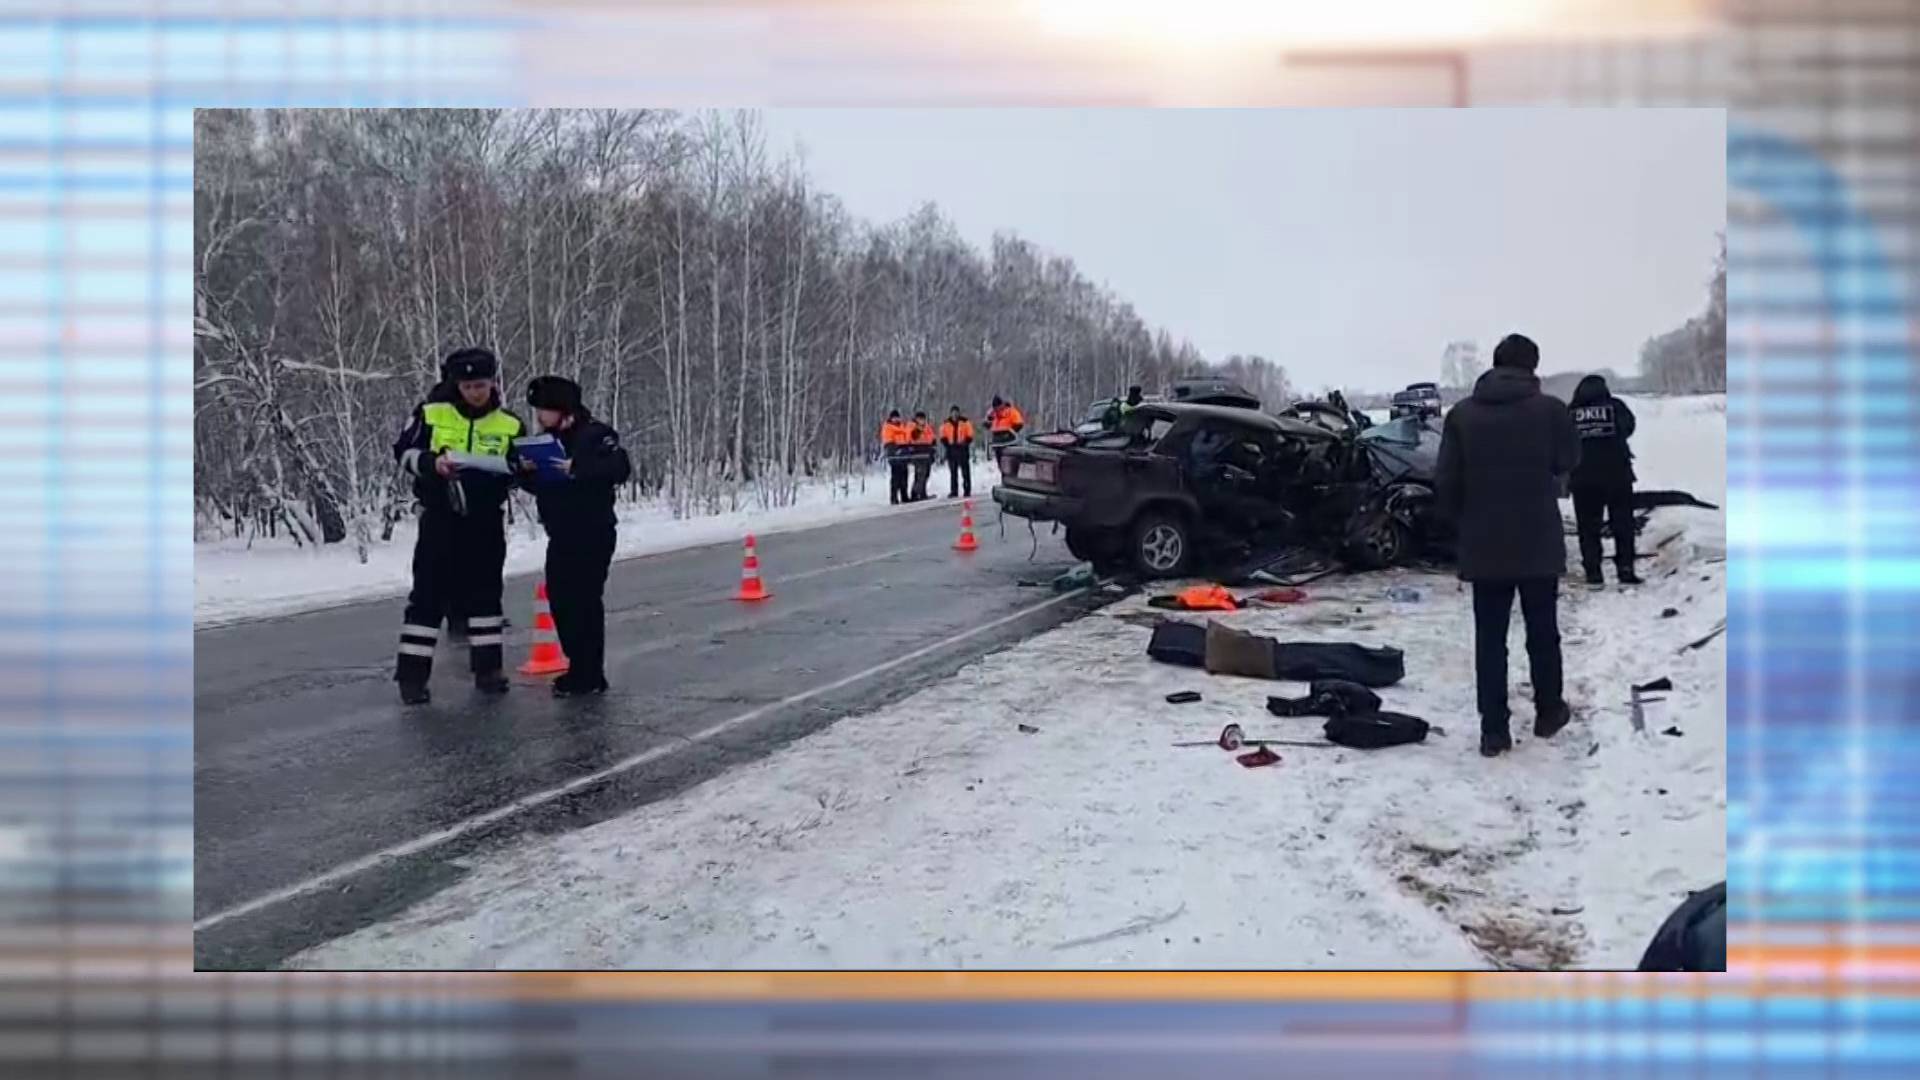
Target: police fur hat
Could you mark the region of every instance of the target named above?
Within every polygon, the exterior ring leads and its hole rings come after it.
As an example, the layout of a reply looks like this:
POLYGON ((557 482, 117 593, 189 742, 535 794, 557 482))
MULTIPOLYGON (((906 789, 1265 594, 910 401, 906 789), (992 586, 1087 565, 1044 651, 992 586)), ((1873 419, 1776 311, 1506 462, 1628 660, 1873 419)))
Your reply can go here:
POLYGON ((582 405, 582 394, 580 386, 571 380, 555 375, 544 375, 535 378, 528 385, 527 396, 528 404, 537 409, 547 409, 569 413, 579 412, 582 405))
POLYGON ((490 350, 478 347, 468 347, 451 352, 443 362, 441 368, 443 378, 454 382, 496 378, 498 371, 498 360, 490 350))

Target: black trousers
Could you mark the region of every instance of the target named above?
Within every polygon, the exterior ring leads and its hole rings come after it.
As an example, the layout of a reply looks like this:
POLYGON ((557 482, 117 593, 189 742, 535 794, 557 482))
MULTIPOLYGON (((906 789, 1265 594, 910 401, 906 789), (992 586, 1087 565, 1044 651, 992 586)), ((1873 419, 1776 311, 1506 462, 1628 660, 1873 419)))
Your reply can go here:
POLYGON ((949 481, 949 498, 958 494, 971 495, 971 465, 970 456, 961 455, 948 457, 949 481))
POLYGON ((893 459, 889 461, 890 477, 890 504, 897 504, 910 501, 908 474, 909 463, 902 459, 893 459))
POLYGON ((1589 576, 1600 574, 1602 566, 1603 545, 1601 531, 1603 510, 1614 539, 1615 563, 1623 571, 1633 569, 1635 543, 1632 504, 1632 488, 1629 484, 1616 487, 1574 487, 1571 492, 1583 568, 1589 576))
POLYGON ((500 671, 503 656, 502 573, 506 549, 504 526, 499 510, 468 517, 447 512, 428 512, 421 517, 412 562, 413 582, 403 618, 394 678, 401 683, 424 683, 429 680, 441 623, 450 614, 465 616, 472 672, 479 674, 500 671))
POLYGON ((561 648, 569 661, 567 682, 588 685, 605 680, 605 624, 604 589, 615 544, 615 528, 611 525, 575 531, 550 532, 545 563, 545 572, 550 606, 561 648))
POLYGON ((1537 712, 1555 708, 1563 702, 1563 671, 1557 620, 1558 578, 1473 582, 1477 700, 1484 734, 1507 735, 1509 715, 1507 700, 1507 641, 1514 598, 1517 592, 1526 628, 1526 645, 1537 712))
POLYGON ((928 498, 927 487, 933 463, 931 456, 926 456, 913 461, 913 483, 911 497, 912 501, 919 501, 928 498))

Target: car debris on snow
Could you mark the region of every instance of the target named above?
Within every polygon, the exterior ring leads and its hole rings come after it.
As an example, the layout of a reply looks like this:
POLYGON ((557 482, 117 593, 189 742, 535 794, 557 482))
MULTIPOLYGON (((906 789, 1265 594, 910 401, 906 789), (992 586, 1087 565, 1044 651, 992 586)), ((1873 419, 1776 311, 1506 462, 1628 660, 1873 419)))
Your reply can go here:
POLYGON ((1086 937, 1071 940, 1054 945, 1052 949, 1056 951, 1096 944, 1142 933, 1173 921, 1186 912, 1187 905, 1184 901, 1175 908, 1165 913, 1140 916, 1117 929, 1086 937))

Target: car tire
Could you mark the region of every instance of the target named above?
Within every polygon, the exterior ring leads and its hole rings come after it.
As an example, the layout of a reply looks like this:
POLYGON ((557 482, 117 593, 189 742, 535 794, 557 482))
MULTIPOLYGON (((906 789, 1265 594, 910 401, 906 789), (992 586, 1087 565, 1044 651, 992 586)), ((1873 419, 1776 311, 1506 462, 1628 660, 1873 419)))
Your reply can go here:
POLYGON ((1411 533, 1403 523, 1383 511, 1376 511, 1360 516, 1348 531, 1346 542, 1347 561, 1355 569, 1376 570, 1399 564, 1409 557, 1413 546, 1411 533))
POLYGON ((1112 546, 1110 537, 1104 532, 1083 527, 1069 527, 1065 530, 1064 543, 1071 555, 1077 560, 1097 563, 1109 552, 1112 546))
POLYGON ((1129 533, 1127 555, 1132 568, 1144 579, 1175 578, 1186 576, 1194 561, 1194 535, 1189 523, 1181 516, 1160 512, 1149 512, 1138 517, 1129 533))

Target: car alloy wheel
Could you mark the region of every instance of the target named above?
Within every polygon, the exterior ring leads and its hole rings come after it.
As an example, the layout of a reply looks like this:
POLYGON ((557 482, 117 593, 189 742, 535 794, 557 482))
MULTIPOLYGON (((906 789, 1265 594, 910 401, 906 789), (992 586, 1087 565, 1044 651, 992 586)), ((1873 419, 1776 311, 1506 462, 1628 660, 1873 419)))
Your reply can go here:
POLYGON ((1149 568, 1161 573, 1168 572, 1180 565, 1184 555, 1184 539, 1179 530, 1170 524, 1162 523, 1154 526, 1141 536, 1141 545, 1143 560, 1149 568))

